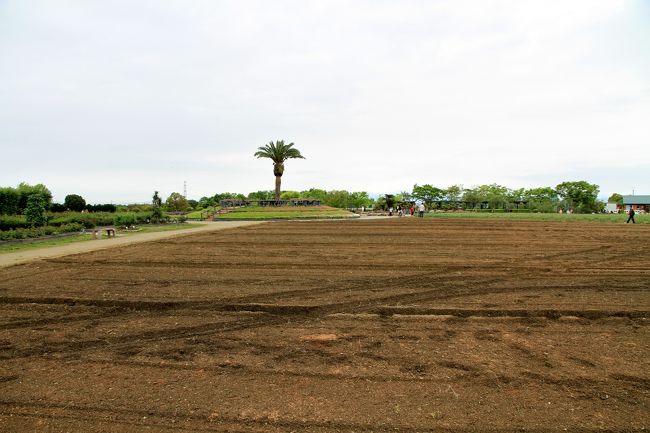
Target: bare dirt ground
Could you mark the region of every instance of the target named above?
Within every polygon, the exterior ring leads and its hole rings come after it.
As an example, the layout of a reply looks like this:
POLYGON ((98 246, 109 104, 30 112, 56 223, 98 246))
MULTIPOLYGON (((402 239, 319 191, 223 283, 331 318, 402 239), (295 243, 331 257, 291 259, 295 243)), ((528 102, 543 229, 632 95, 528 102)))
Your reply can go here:
POLYGON ((410 219, 280 222, 195 234, 0 269, 0 432, 373 432, 640 431, 650 428, 650 376, 648 319, 650 312, 650 227, 591 223, 410 219))
POLYGON ((59 257, 78 253, 94 251, 110 248, 155 240, 165 239, 181 235, 185 235, 189 232, 199 232, 220 230, 225 229, 260 223, 255 221, 224 221, 222 222, 204 222, 202 227, 194 227, 186 229, 137 234, 133 234, 128 236, 119 236, 107 239, 100 239, 82 242, 78 242, 52 247, 48 247, 30 250, 25 250, 17 252, 0 254, 0 268, 47 258, 59 257))

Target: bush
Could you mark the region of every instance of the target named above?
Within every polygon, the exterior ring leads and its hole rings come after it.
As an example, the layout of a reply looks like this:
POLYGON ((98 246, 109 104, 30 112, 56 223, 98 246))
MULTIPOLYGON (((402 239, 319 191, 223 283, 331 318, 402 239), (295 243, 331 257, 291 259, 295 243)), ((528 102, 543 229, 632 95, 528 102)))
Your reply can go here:
POLYGON ((26 228, 30 227, 30 225, 23 216, 0 216, 0 231, 13 230, 19 228, 26 228))
POLYGON ((56 214, 50 221, 50 225, 55 226, 60 226, 66 224, 76 223, 81 224, 86 228, 92 228, 98 226, 109 225, 113 225, 114 221, 114 215, 110 213, 89 213, 69 212, 65 212, 60 214, 56 214))
POLYGON ((35 238, 43 236, 53 235, 66 233, 79 232, 85 227, 81 224, 77 223, 73 223, 67 224, 58 227, 49 226, 30 228, 20 228, 13 230, 4 231, 0 232, 0 240, 11 240, 31 238, 35 238))
POLYGON ((137 220, 136 215, 135 213, 118 213, 120 214, 116 214, 114 220, 114 224, 120 226, 126 226, 135 225, 137 220))

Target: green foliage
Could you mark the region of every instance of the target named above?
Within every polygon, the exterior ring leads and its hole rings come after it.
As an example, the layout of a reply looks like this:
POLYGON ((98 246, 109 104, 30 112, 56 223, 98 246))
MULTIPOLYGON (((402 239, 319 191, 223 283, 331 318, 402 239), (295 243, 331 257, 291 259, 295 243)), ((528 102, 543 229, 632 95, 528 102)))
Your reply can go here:
POLYGON ((14 188, 8 187, 0 188, 0 215, 14 215, 19 213, 20 194, 18 190, 14 188))
POLYGON ((250 192, 247 197, 248 200, 270 200, 274 198, 274 192, 269 190, 270 191, 262 191, 250 192))
POLYGON ((431 208, 434 201, 438 201, 443 199, 445 195, 445 191, 439 188, 433 186, 429 184, 425 184, 421 186, 414 184, 412 192, 412 197, 418 201, 422 201, 426 204, 427 208, 431 208))
POLYGON ((46 225, 47 223, 46 207, 47 203, 43 195, 38 193, 34 193, 28 197, 26 206, 25 211, 25 217, 27 222, 33 227, 38 227, 46 225))
POLYGON ((135 213, 118 213, 120 214, 116 214, 114 220, 114 224, 118 226, 126 226, 135 225, 137 222, 137 218, 135 213))
POLYGON ((24 216, 14 215, 4 215, 0 217, 0 231, 12 230, 19 228, 27 228, 31 226, 26 220, 24 216))
POLYGON ((64 212, 67 210, 65 206, 63 204, 57 203, 52 203, 50 207, 49 211, 53 213, 59 213, 64 212))
POLYGON ((319 200, 323 203, 325 203, 328 194, 326 190, 315 188, 310 188, 309 190, 303 191, 301 193, 301 198, 319 200))
POLYGON ((64 207, 71 211, 80 212, 86 208, 86 203, 84 199, 80 195, 74 194, 70 194, 65 197, 64 202, 64 207))
POLYGON ((449 201, 453 202, 457 202, 461 199, 463 191, 463 187, 460 185, 450 185, 445 191, 445 198, 449 201))
POLYGON ((151 221, 155 223, 158 223, 162 218, 162 201, 157 190, 155 192, 152 198, 152 208, 151 221))
POLYGON ((258 158, 270 158, 273 162, 273 171, 276 178, 275 193, 275 198, 276 200, 280 198, 281 177, 284 172, 284 162, 289 159, 299 158, 304 159, 299 150, 293 147, 295 143, 285 144, 283 140, 274 142, 271 142, 267 145, 258 148, 257 152, 253 155, 258 158))
POLYGON ((59 213, 53 216, 49 221, 49 225, 54 226, 59 226, 74 223, 80 224, 86 228, 92 228, 98 226, 106 226, 114 224, 115 214, 111 213, 91 213, 69 212, 62 213, 59 213))
POLYGON ((621 194, 617 193, 613 193, 608 199, 608 203, 615 203, 621 205, 623 204, 623 197, 621 194))
POLYGON ((87 206, 86 204, 86 209, 90 212, 106 212, 113 213, 117 211, 117 206, 112 204, 98 204, 94 205, 88 204, 87 206))
POLYGON ((33 185, 33 186, 24 182, 18 185, 17 190, 20 194, 19 205, 19 213, 25 212, 27 207, 27 203, 31 195, 40 195, 44 202, 45 209, 48 210, 52 200, 52 194, 46 186, 42 184, 33 185))
POLYGON ((172 192, 165 202, 165 206, 168 212, 183 212, 189 210, 189 205, 186 198, 181 194, 177 192, 172 192))
POLYGON ((374 201, 373 199, 369 197, 368 193, 364 191, 358 192, 353 192, 349 194, 348 201, 348 206, 355 208, 368 207, 372 205, 374 201))
POLYGON ((232 199, 237 200, 245 200, 246 198, 243 194, 239 193, 235 193, 225 192, 223 193, 218 193, 213 196, 214 205, 219 205, 222 200, 232 199))
POLYGON ((344 190, 332 190, 327 193, 325 200, 323 204, 334 207, 339 208, 347 208, 349 205, 349 193, 344 190))
POLYGON ((597 197, 599 190, 599 186, 585 181, 575 181, 571 182, 564 182, 556 186, 557 193, 563 198, 567 207, 572 208, 579 213, 590 213, 600 210, 597 201, 597 197))
POLYGON ((76 223, 70 223, 72 224, 67 224, 57 227, 50 226, 18 229, 0 232, 0 240, 11 240, 31 238, 67 233, 78 232, 84 229, 83 225, 76 223))
POLYGON ((281 193, 280 199, 283 200, 287 200, 296 199, 300 198, 300 193, 297 191, 285 191, 281 193))

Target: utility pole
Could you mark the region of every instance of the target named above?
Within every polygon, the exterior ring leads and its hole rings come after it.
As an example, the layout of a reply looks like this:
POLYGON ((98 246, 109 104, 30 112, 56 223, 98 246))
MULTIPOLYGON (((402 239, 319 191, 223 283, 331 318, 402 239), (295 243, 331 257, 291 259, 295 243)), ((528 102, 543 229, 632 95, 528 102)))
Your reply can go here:
POLYGON ((186 200, 187 198, 187 184, 185 180, 184 182, 183 191, 183 195, 186 200))

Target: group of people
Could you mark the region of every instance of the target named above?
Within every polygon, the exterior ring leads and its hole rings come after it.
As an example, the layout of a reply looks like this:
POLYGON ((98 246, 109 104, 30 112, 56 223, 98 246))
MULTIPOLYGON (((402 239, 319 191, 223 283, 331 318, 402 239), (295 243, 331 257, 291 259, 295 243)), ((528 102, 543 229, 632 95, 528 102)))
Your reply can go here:
MULTIPOLYGON (((421 219, 422 218, 424 217, 425 207, 424 203, 421 203, 418 207, 418 215, 421 219)), ((402 205, 397 205, 397 208, 396 208, 398 216, 403 216, 405 211, 401 206, 402 205)), ((415 205, 413 203, 408 210, 411 216, 414 216, 416 209, 415 205)), ((393 206, 389 207, 389 216, 393 216, 394 210, 393 206)))

